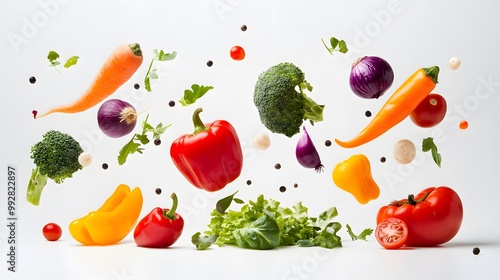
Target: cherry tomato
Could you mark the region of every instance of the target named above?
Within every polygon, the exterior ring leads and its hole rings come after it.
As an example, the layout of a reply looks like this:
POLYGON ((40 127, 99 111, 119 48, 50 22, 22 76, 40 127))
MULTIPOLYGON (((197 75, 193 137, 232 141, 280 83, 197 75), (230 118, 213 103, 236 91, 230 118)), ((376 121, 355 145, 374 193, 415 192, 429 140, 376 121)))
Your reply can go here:
POLYGON ((463 130, 467 129, 468 127, 468 122, 465 120, 461 121, 459 124, 459 128, 463 130))
POLYGON ((377 223, 391 217, 400 219, 404 221, 408 228, 408 236, 405 245, 415 247, 428 247, 440 245, 451 240, 458 232, 461 226, 463 217, 463 206, 460 198, 454 190, 445 186, 431 187, 423 190, 417 195, 410 194, 408 198, 395 201, 387 205, 380 208, 377 214, 377 223))
POLYGON ((447 110, 447 106, 446 101, 443 96, 435 93, 431 93, 420 103, 410 115, 411 120, 419 127, 427 128, 435 126, 441 122, 444 118, 446 114, 447 110))
POLYGON ((48 223, 43 227, 42 232, 45 238, 49 241, 55 241, 59 240, 62 235, 62 230, 60 226, 58 224, 54 223, 48 223))
POLYGON ((244 49, 240 46, 235 46, 231 48, 230 53, 232 59, 239 61, 244 59, 245 57, 245 53, 244 49))
POLYGON ((401 247, 405 244, 408 234, 408 229, 406 224, 403 220, 396 218, 388 218, 378 223, 375 232, 375 236, 380 245, 387 249, 397 249, 401 247))

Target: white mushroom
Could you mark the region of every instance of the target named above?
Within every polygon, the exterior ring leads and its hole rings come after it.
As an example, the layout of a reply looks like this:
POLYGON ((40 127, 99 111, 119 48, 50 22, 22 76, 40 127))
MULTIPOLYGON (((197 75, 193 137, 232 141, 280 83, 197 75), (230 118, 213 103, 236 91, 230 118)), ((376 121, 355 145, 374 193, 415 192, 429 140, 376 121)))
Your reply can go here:
POLYGON ((414 144, 414 143, 407 139, 404 139, 397 142, 394 149, 394 157, 397 162, 401 164, 407 164, 411 163, 414 159, 416 155, 416 148, 414 144))
POLYGON ((90 165, 92 161, 92 157, 90 153, 86 152, 82 152, 79 156, 78 159, 79 163, 84 167, 86 167, 90 165))
POLYGON ((262 150, 266 150, 270 145, 270 140, 269 136, 265 133, 259 133, 261 134, 257 134, 252 140, 252 145, 257 149, 262 150))
POLYGON ((454 57, 450 58, 450 59, 448 63, 449 67, 453 70, 457 70, 461 65, 461 60, 457 57, 454 57))

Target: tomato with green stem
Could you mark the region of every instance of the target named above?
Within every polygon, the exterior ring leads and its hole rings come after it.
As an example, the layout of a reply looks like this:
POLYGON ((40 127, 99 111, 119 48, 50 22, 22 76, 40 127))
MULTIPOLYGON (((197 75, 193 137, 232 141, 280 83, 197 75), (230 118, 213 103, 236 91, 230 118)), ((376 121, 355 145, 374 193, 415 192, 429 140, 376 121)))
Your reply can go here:
POLYGON ((440 245, 449 241, 457 234, 461 226, 463 218, 463 207, 462 202, 458 194, 452 188, 445 186, 427 188, 415 195, 411 194, 405 199, 396 200, 387 205, 381 207, 378 212, 376 218, 377 224, 388 218, 398 218, 406 223, 408 230, 408 236, 405 243, 406 246, 417 247, 431 247, 440 245))
POLYGON ((245 50, 240 46, 233 46, 230 50, 230 55, 232 59, 239 61, 244 59, 245 57, 245 50))
POLYGON ((406 224, 403 220, 396 218, 391 217, 384 220, 378 223, 375 231, 375 235, 376 239, 383 248, 390 249, 397 249, 401 247, 405 244, 408 234, 408 228, 406 224))
POLYGON ((42 232, 45 238, 49 241, 55 241, 59 240, 62 235, 62 230, 60 226, 58 224, 54 223, 48 223, 43 227, 42 232))
POLYGON ((444 118, 446 114, 447 110, 447 104, 445 99, 443 96, 436 93, 431 93, 418 105, 410 115, 410 117, 414 124, 420 127, 427 128, 435 126, 439 124, 444 118))

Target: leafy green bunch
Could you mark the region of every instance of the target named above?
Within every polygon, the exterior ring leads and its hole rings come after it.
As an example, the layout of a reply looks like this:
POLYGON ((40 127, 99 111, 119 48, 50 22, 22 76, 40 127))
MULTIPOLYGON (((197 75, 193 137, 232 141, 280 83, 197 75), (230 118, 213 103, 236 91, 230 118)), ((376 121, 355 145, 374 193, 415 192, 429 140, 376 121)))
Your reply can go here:
MULTIPOLYGON (((209 248, 214 243, 219 246, 228 245, 234 245, 243 248, 266 250, 282 246, 297 245, 303 247, 319 246, 325 248, 343 247, 341 237, 337 234, 343 225, 333 220, 338 214, 337 209, 333 207, 323 212, 317 217, 310 217, 307 208, 300 202, 291 207, 282 207, 278 201, 271 199, 265 199, 263 195, 258 196, 256 200, 245 203, 241 200, 233 197, 236 193, 219 201, 215 209, 210 214, 211 218, 208 228, 204 233, 198 232, 192 236, 192 242, 199 251, 209 248), (232 201, 242 205, 241 210, 227 210, 232 201)), ((359 235, 355 235, 347 224, 349 234, 353 240, 360 239, 366 240, 366 236, 372 233, 373 229, 366 229, 359 235)))

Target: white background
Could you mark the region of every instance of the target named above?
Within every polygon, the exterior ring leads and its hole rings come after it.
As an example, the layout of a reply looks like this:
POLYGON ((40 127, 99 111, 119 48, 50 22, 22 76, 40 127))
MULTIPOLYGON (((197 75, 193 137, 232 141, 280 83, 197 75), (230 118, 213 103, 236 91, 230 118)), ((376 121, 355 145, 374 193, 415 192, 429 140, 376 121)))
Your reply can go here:
MULTIPOLYGON (((486 279, 498 272, 500 226, 496 215, 499 211, 498 132, 500 79, 497 54, 500 44, 497 38, 498 6, 492 1, 358 1, 260 1, 230 0, 189 1, 99 1, 41 0, 37 1, 3 1, 0 8, 2 23, 0 29, 1 39, 2 123, 1 166, 15 165, 18 171, 17 206, 17 273, 7 272, 7 226, 0 226, 1 274, 13 279, 82 279, 142 279, 183 277, 265 279, 365 279, 370 276, 440 279, 486 279), (238 197, 248 202, 261 194, 280 201, 287 207, 301 200, 313 216, 334 205, 339 209, 338 221, 359 230, 374 226, 377 209, 393 200, 438 184, 450 186, 458 192, 464 204, 464 218, 461 230, 453 240, 439 248, 424 248, 390 251, 382 249, 372 236, 367 242, 351 242, 344 229, 340 232, 345 247, 333 250, 294 247, 265 251, 255 251, 229 247, 214 247, 206 251, 196 251, 190 240, 192 233, 205 230, 216 200, 239 190, 238 197), (142 155, 132 154, 124 166, 117 165, 118 150, 131 138, 108 139, 96 125, 96 108, 74 115, 54 114, 35 121, 30 113, 34 109, 41 111, 72 101, 85 91, 103 62, 119 44, 140 42, 145 61, 134 76, 112 96, 130 101, 139 112, 146 109, 151 123, 173 124, 164 135, 160 146, 148 145, 142 155), (313 126, 305 123, 325 166, 325 173, 318 174, 297 164, 294 153, 299 134, 291 138, 271 134, 272 145, 266 152, 253 149, 251 139, 258 133, 265 132, 252 101, 253 88, 258 74, 275 64, 287 61, 301 67, 314 89, 310 96, 320 104, 325 104, 324 121, 313 126), (170 207, 169 193, 176 191, 180 200, 179 212, 186 220, 184 233, 172 249, 150 250, 136 247, 131 235, 115 246, 83 247, 73 240, 67 229, 70 222, 99 207, 120 183, 141 187, 144 196, 143 217, 155 206, 170 207), (202 119, 207 122, 222 119, 230 121, 239 133, 245 158, 242 175, 218 193, 207 193, 192 187, 175 168, 168 154, 170 143, 178 137, 192 131, 191 114, 196 107, 203 107, 202 119), (355 149, 343 149, 334 144, 326 148, 324 140, 347 139, 355 135, 370 120, 363 115, 366 110, 376 113, 392 91, 417 69, 434 65, 442 68, 436 90, 446 98, 449 108, 445 120, 432 129, 418 128, 408 119, 374 141, 355 149), (25 202, 26 188, 33 164, 29 156, 30 147, 49 129, 57 129, 72 134, 93 156, 93 164, 59 186, 49 181, 38 208, 25 202), (330 176, 334 166, 354 153, 363 153, 370 158, 373 176, 382 191, 379 198, 365 205, 358 204, 354 198, 334 185, 330 176), (359 56, 380 55, 391 64, 395 73, 394 85, 379 100, 365 100, 354 95, 348 85, 350 66, 359 56), (393 160, 393 145, 400 139, 410 139, 419 147, 421 139, 433 135, 443 158, 442 168, 438 168, 429 155, 419 152, 415 161, 404 167, 393 160), (142 83, 154 49, 178 52, 176 60, 156 63, 160 78, 152 84, 153 92, 132 89, 135 83, 142 83), (180 100, 184 90, 196 83, 215 87, 194 105, 169 107, 167 102, 180 100), (50 50, 58 51, 63 61, 73 55, 81 56, 78 64, 59 73, 48 65, 46 57, 50 50), (321 38, 327 40, 332 36, 345 40, 350 48, 347 54, 330 55, 321 43, 321 38), (64 228, 61 241, 50 243, 43 238, 41 230, 47 222, 56 222, 64 228), (248 54, 243 61, 233 61, 228 50, 235 45, 242 45, 248 54), (454 72, 446 64, 453 55, 462 58, 462 67, 454 72), (469 130, 458 130, 458 122, 463 119, 469 122, 469 130), (479 256, 472 255, 472 248, 477 246, 482 250, 479 256), (157 187, 163 188, 162 196, 154 194, 157 187), (28 82, 30 75, 37 78, 35 85, 28 82), (102 170, 101 163, 109 163, 109 170, 102 170), (284 194, 279 191, 280 185, 288 187, 284 194), (248 26, 246 33, 239 30, 243 24, 248 26), (276 162, 283 166, 280 170, 273 169, 276 162), (205 66, 208 60, 215 62, 212 67, 205 66), (389 159, 384 164, 378 160, 382 157, 389 159)), ((7 224, 6 188, 1 189, 0 210, 7 224)))

